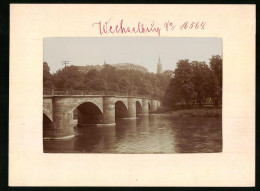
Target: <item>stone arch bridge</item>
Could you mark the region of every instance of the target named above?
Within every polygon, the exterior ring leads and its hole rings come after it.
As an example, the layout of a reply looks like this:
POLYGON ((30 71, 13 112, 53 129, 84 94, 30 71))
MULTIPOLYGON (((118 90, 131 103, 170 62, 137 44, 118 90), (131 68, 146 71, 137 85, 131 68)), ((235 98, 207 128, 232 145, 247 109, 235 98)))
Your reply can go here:
POLYGON ((128 96, 118 96, 84 95, 49 95, 47 96, 43 96, 43 136, 45 139, 52 138, 54 139, 63 138, 74 136, 74 125, 86 125, 91 124, 100 125, 115 125, 115 118, 128 118, 132 119, 136 118, 138 114, 144 115, 148 115, 150 111, 156 111, 160 105, 160 101, 151 99, 138 97, 128 96))

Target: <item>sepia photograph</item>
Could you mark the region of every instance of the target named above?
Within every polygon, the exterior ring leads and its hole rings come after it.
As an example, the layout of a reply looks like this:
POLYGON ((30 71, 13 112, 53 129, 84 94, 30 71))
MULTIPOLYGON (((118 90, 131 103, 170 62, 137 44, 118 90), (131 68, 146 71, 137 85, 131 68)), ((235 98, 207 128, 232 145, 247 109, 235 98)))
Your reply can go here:
POLYGON ((255 43, 255 5, 162 4, 10 4, 9 118, 8 139, 8 186, 81 187, 105 186, 114 187, 243 187, 252 187, 256 185, 255 172, 255 43), (242 22, 246 25, 238 34, 237 30, 242 22))
POLYGON ((127 153, 131 154, 176 153, 211 153, 222 152, 222 38, 171 38, 132 37, 128 38, 44 38, 43 84, 43 145, 45 153, 127 153))

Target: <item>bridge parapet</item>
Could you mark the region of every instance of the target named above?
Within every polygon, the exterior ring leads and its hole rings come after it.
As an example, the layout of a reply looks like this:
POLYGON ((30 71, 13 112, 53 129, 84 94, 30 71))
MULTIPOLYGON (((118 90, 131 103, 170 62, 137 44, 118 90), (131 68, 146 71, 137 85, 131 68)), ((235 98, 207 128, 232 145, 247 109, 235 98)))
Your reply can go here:
POLYGON ((130 97, 147 98, 151 96, 147 95, 141 95, 133 93, 125 92, 107 91, 98 91, 80 90, 60 90, 48 89, 44 89, 43 94, 45 96, 63 95, 71 95, 69 96, 76 95, 92 95, 101 96, 105 95, 107 96, 124 97, 130 97))

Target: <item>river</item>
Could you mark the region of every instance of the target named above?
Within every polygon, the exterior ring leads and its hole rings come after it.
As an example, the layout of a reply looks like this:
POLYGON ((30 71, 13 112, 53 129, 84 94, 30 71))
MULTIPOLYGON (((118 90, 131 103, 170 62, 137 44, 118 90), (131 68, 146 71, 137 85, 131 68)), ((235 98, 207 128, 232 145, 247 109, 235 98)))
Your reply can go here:
POLYGON ((43 140, 44 152, 51 153, 109 153, 179 153, 203 153, 222 152, 222 122, 221 118, 209 118, 173 117, 161 114, 148 115, 150 116, 141 115, 136 119, 116 119, 116 126, 87 126, 79 128, 75 128, 75 132, 76 136, 72 138, 60 140, 43 140))

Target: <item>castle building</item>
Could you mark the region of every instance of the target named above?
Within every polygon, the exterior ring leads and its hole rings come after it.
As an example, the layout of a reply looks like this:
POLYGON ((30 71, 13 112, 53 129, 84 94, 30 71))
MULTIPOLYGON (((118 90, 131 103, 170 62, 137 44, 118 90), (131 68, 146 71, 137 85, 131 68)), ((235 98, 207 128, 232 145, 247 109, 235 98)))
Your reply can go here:
POLYGON ((140 65, 135 64, 131 63, 119 63, 118 64, 114 64, 110 65, 113 66, 120 70, 134 70, 139 71, 144 73, 148 73, 148 69, 140 65))
POLYGON ((158 61, 157 68, 157 74, 161 74, 163 72, 162 69, 162 65, 160 60, 160 56, 158 61))
MULTIPOLYGON (((148 69, 140 65, 135 64, 131 63, 120 63, 116 64, 108 64, 114 67, 118 70, 132 70, 139 71, 144 73, 148 73, 148 69)), ((76 66, 79 72, 83 73, 87 73, 89 71, 93 69, 100 70, 102 70, 103 69, 105 64, 107 64, 105 60, 104 62, 104 65, 92 65, 80 66, 76 66)))
POLYGON ((88 65, 84 66, 74 66, 77 67, 78 71, 84 74, 89 73, 87 72, 93 69, 100 70, 104 67, 100 65, 88 65))

